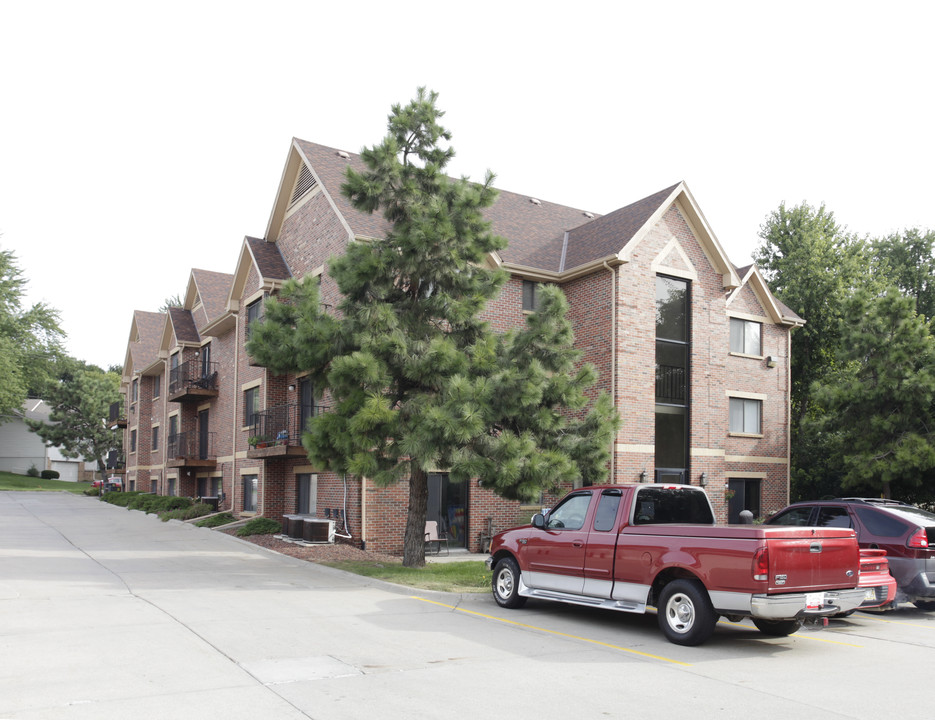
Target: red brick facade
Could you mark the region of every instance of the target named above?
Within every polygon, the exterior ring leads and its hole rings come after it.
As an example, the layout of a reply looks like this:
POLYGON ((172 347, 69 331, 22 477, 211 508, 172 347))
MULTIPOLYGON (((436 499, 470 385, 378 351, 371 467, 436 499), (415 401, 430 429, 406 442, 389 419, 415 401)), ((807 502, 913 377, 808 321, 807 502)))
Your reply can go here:
MULTIPOLYGON (((728 263, 683 183, 589 224, 594 216, 504 193, 493 219, 494 228, 523 251, 522 263, 506 252, 491 261, 510 272, 510 279, 482 316, 499 332, 523 324, 523 280, 556 282, 566 295, 582 361, 594 364, 600 373, 596 391, 612 393, 623 422, 613 447, 611 482, 653 481, 655 471, 656 421, 656 277, 662 275, 689 282, 690 344, 687 460, 683 480, 706 486, 720 520, 727 520, 730 482, 755 482, 761 515, 782 507, 788 498, 788 454, 790 329, 803 321, 773 298, 754 267, 741 271, 728 263), (730 398, 753 400, 762 409, 759 433, 730 432, 730 398), (730 352, 730 318, 761 324, 761 349, 755 353, 730 352), (537 255, 536 232, 549 247, 537 255), (566 257, 575 257, 576 268, 565 268, 566 257), (534 225, 542 207, 542 229, 534 225), (564 227, 564 246, 556 248, 564 227)), ((345 477, 311 467, 294 438, 275 450, 250 447, 254 428, 246 423, 245 393, 257 392, 259 412, 298 404, 301 376, 279 376, 253 364, 245 351, 249 305, 273 292, 288 278, 321 275, 323 303, 337 305, 337 287, 327 275, 328 258, 343 252, 347 243, 382 233, 380 219, 358 216, 340 197, 338 179, 347 156, 295 140, 265 240, 245 238, 233 276, 193 270, 183 310, 166 313, 159 328, 150 314, 135 320, 124 376, 128 408, 127 449, 131 432, 136 431, 136 450, 127 452, 128 488, 189 496, 220 493, 220 507, 237 513, 254 512, 276 519, 298 510, 300 478, 310 478, 314 515, 334 520, 339 539, 390 553, 401 553, 408 495, 405 483, 378 489, 368 479, 345 477), (216 374, 216 393, 172 399, 169 391, 172 357, 198 365, 208 351, 216 374), (168 457, 172 416, 180 433, 211 441, 207 457, 168 457), (287 201, 302 162, 316 172, 316 187, 290 209, 287 201), (245 511, 244 479, 256 476, 256 509, 245 511), (159 449, 151 450, 154 426, 159 428, 159 449), (134 381, 139 382, 139 400, 130 398, 134 381), (158 375, 161 393, 153 398, 153 385, 158 375)), ((486 532, 526 521, 539 508, 505 501, 473 482, 460 489, 456 521, 457 543, 477 551, 486 532)))

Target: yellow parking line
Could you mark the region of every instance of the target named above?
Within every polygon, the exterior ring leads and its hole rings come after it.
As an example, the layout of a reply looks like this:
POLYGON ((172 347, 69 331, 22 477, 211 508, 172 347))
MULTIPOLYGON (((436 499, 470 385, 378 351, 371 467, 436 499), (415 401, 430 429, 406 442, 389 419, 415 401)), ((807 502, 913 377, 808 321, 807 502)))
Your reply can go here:
POLYGON ((932 630, 935 626, 931 625, 925 625, 901 621, 895 620, 891 620, 865 615, 860 616, 864 619, 872 620, 883 623, 894 624, 909 627, 928 629, 932 630))
POLYGON ((486 619, 509 624, 514 626, 546 633, 601 646, 673 664, 689 667, 692 664, 665 657, 643 652, 593 639, 547 629, 497 617, 465 609, 416 596, 410 598, 424 602, 486 619))

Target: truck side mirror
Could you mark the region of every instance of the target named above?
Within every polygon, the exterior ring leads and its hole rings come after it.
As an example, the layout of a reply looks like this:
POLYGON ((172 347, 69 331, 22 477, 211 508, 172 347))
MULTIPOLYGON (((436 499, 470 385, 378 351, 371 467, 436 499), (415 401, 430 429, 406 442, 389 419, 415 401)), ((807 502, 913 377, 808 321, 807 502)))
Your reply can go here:
POLYGON ((532 518, 532 524, 534 528, 540 529, 544 529, 546 524, 544 515, 540 513, 536 513, 532 518))

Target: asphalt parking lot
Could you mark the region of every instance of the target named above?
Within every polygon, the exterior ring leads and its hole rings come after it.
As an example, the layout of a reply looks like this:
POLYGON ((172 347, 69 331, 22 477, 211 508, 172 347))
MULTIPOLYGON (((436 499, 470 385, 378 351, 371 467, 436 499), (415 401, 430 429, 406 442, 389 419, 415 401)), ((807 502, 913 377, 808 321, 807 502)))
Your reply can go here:
POLYGON ((715 717, 722 718, 882 718, 904 713, 925 718, 931 694, 926 681, 935 646, 935 616, 907 605, 883 614, 858 613, 819 632, 802 631, 788 638, 767 638, 749 624, 722 622, 706 645, 690 649, 665 642, 652 615, 635 616, 531 600, 523 610, 499 609, 487 594, 457 595, 411 590, 361 578, 274 553, 231 537, 65 493, 4 493, 0 493, 0 718, 44 718, 406 718, 447 715, 521 719, 540 715, 585 718, 715 717))

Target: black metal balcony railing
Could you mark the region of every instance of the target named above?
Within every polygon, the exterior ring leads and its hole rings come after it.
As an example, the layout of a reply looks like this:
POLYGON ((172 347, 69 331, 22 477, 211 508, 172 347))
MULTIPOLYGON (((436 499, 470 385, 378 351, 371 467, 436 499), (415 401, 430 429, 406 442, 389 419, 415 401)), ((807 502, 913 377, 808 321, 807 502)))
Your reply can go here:
POLYGON ((656 365, 656 385, 655 392, 657 402, 683 404, 686 399, 686 372, 684 367, 674 366, 656 365))
POLYGON ((169 387, 168 392, 170 397, 191 391, 199 392, 210 391, 218 391, 218 378, 217 363, 213 362, 204 363, 197 359, 187 361, 169 370, 169 387))
POLYGON ((255 418, 251 440, 251 445, 258 447, 263 444, 301 446, 301 435, 309 418, 327 411, 329 407, 320 405, 310 405, 292 404, 280 406, 257 412, 255 418))
POLYGON ((191 431, 177 433, 168 437, 167 448, 167 455, 170 460, 178 459, 207 461, 215 458, 214 441, 215 433, 211 432, 204 433, 191 431))
POLYGON ((126 427, 127 420, 122 400, 110 404, 108 416, 108 427, 126 427))
POLYGON ((106 463, 106 469, 111 470, 121 470, 125 469, 125 458, 123 454, 117 451, 110 451, 107 456, 106 463))

